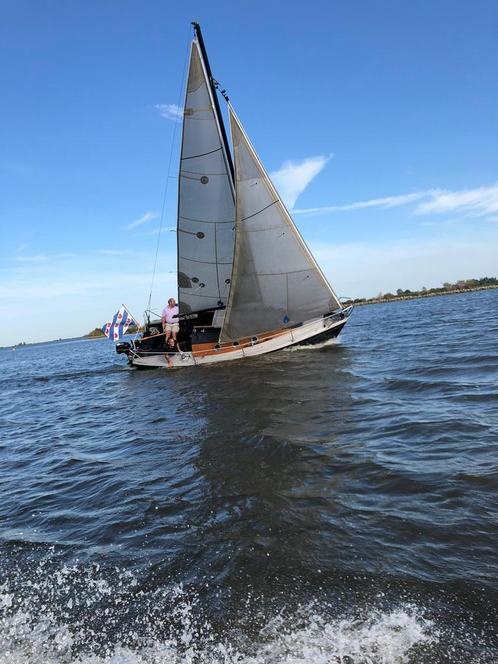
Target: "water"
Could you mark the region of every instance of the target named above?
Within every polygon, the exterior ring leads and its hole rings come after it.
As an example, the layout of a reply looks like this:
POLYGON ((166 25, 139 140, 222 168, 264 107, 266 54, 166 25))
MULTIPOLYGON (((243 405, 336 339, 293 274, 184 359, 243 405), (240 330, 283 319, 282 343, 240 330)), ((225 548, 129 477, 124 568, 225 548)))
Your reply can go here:
POLYGON ((221 366, 139 372, 129 368, 106 340, 65 342, 0 351, 2 370, 0 390, 0 663, 156 664, 169 662, 376 663, 498 662, 498 504, 498 290, 358 308, 337 344, 313 350, 296 350, 221 366))

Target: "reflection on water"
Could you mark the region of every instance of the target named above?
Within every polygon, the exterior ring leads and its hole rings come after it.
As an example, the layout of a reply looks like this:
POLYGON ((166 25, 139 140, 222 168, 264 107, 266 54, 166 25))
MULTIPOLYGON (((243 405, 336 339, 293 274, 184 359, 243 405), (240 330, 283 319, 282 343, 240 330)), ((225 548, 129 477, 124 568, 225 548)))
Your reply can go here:
POLYGON ((334 517, 339 509, 335 499, 344 480, 335 467, 337 454, 345 453, 338 448, 336 422, 345 419, 351 406, 351 391, 354 379, 350 371, 349 350, 338 347, 333 349, 327 379, 323 381, 322 359, 315 360, 311 351, 303 369, 300 358, 281 354, 260 360, 248 370, 243 364, 218 372, 214 389, 211 375, 207 387, 211 388, 212 400, 206 400, 205 421, 207 425, 196 464, 208 484, 206 502, 211 514, 202 516, 204 526, 200 537, 205 555, 222 579, 236 578, 252 585, 254 571, 272 575, 290 575, 306 565, 315 568, 316 545, 324 538, 329 539, 329 555, 340 543, 342 527, 334 517), (265 380, 261 384, 261 371, 265 380))

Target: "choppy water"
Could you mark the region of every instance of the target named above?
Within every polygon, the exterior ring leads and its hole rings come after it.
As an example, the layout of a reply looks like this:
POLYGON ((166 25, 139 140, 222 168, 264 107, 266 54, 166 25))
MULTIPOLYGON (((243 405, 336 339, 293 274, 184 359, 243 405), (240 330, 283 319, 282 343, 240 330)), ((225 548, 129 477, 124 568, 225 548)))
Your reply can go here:
POLYGON ((158 664, 168 662, 307 663, 498 662, 498 291, 357 308, 338 344, 319 349, 284 352, 246 362, 202 368, 141 372, 128 368, 106 340, 58 343, 1 351, 0 406, 0 663, 158 664))

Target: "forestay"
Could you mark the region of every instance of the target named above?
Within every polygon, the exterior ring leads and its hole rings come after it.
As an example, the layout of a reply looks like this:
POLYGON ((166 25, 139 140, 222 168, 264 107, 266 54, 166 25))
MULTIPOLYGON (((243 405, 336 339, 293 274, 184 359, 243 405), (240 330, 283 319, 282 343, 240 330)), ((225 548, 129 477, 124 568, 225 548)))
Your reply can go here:
POLYGON ((234 262, 230 295, 221 336, 223 342, 292 326, 324 315, 341 306, 335 294, 311 254, 260 161, 232 108, 230 106, 230 120, 235 162, 236 214, 236 232, 234 262))
POLYGON ((183 120, 183 129, 179 181, 178 218, 178 280, 180 313, 188 313, 226 304, 230 287, 234 242, 234 198, 232 177, 229 169, 223 140, 210 86, 198 42, 194 39, 192 44, 183 120))

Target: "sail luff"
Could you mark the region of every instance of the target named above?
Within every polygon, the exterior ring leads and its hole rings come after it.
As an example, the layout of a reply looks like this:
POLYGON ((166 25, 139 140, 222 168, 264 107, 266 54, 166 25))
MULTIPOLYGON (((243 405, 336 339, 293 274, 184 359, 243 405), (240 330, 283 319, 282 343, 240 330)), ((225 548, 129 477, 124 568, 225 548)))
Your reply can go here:
POLYGON ((177 234, 178 281, 178 296, 181 314, 225 305, 228 296, 233 256, 234 190, 232 167, 222 120, 212 83, 209 66, 204 59, 203 46, 195 36, 191 48, 183 117, 183 124, 178 187, 177 234))
POLYGON ((225 341, 302 323, 306 320, 321 316, 342 306, 295 225, 289 213, 269 177, 233 109, 230 104, 229 111, 235 160, 236 216, 236 234, 231 287, 221 339, 225 341))

